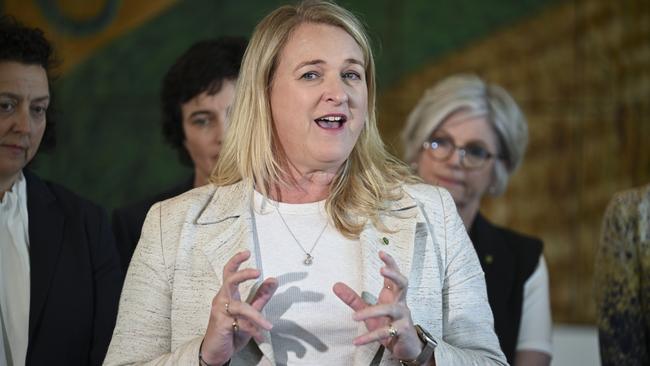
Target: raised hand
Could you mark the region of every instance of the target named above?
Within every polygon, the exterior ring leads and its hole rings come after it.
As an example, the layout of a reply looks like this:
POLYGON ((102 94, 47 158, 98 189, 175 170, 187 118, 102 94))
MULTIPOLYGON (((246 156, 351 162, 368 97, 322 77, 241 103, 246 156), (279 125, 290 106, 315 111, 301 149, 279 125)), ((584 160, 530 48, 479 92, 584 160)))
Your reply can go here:
POLYGON ((379 257, 386 265, 380 269, 380 273, 384 278, 384 285, 379 294, 377 304, 373 305, 367 304, 357 293, 344 283, 339 282, 334 285, 333 290, 338 297, 355 311, 354 320, 365 322, 368 333, 361 335, 353 340, 354 345, 362 345, 374 342, 379 342, 392 352, 395 357, 402 360, 409 360, 417 358, 423 348, 423 344, 417 334, 411 318, 411 314, 406 302, 406 295, 408 287, 408 280, 400 271, 394 259, 385 252, 379 251, 379 257))
POLYGON ((242 301, 239 291, 239 285, 244 282, 258 278, 260 274, 259 270, 250 268, 239 270, 240 265, 250 257, 250 251, 243 251, 232 257, 225 265, 223 271, 223 283, 221 288, 213 298, 209 322, 201 348, 201 358, 210 365, 222 365, 232 358, 232 355, 240 350, 249 342, 252 336, 258 341, 262 340, 261 329, 270 330, 273 325, 261 315, 261 311, 271 298, 278 287, 278 281, 274 278, 266 278, 255 293, 250 304, 242 301))

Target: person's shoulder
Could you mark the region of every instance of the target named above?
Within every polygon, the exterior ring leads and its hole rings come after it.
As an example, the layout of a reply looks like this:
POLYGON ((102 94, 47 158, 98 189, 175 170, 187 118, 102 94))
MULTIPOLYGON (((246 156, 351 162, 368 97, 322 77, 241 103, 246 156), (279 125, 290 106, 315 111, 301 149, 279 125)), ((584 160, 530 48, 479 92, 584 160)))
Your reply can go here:
MULTIPOLYGON (((26 172, 25 175, 27 179, 28 189, 28 195, 30 191, 30 186, 41 194, 51 195, 56 201, 59 206, 67 213, 73 213, 90 212, 95 214, 104 213, 104 211, 102 207, 90 200, 74 192, 68 188, 62 185, 39 177, 34 173, 26 172)), ((28 203, 30 198, 28 197, 28 203)))
POLYGON ((403 184, 402 188, 406 194, 412 198, 412 199, 428 208, 445 208, 450 205, 455 208, 453 203, 453 199, 448 191, 441 187, 423 183, 415 183, 413 184, 403 184))
POLYGON ((176 207, 184 205, 189 205, 200 204, 205 202, 209 200, 214 194, 217 187, 212 184, 208 184, 203 186, 195 188, 189 190, 179 194, 159 201, 159 202, 165 206, 172 206, 176 207))
POLYGON ((162 220, 174 220, 191 216, 198 216, 203 209, 212 201, 218 188, 213 184, 209 184, 195 188, 172 197, 152 204, 150 211, 158 211, 162 220))
POLYGON ((650 200, 650 184, 644 186, 619 192, 613 196, 608 205, 603 218, 601 238, 606 238, 610 237, 625 238, 628 245, 636 245, 637 239, 640 233, 645 233, 650 232, 650 200))
POLYGON ((491 222, 479 213, 475 220, 476 224, 483 225, 499 233, 503 237, 505 238, 508 243, 513 243, 517 246, 527 246, 542 247, 542 241, 541 239, 531 235, 495 224, 491 222))
POLYGON ((478 252, 490 252, 501 253, 506 256, 512 256, 514 268, 518 268, 518 271, 525 280, 537 269, 540 259, 543 254, 543 244, 542 240, 536 237, 494 224, 489 221, 480 213, 478 213, 470 230, 470 237, 474 245, 478 252))
POLYGON ((148 198, 120 207, 116 208, 113 212, 114 219, 120 218, 120 219, 129 221, 133 220, 138 221, 140 226, 150 208, 157 202, 163 201, 176 196, 192 189, 190 182, 184 182, 148 198))
POLYGON ((645 214, 646 216, 650 215, 650 184, 640 187, 619 192, 613 195, 608 207, 608 213, 611 214, 622 215, 627 216, 637 214, 645 214))

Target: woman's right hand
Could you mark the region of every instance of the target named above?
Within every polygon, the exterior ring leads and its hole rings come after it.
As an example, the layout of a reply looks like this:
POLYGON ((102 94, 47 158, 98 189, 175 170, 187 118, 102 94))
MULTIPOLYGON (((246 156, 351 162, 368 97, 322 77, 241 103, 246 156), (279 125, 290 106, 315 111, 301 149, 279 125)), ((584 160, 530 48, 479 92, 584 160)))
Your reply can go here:
POLYGON ((208 326, 201 347, 201 358, 210 365, 222 365, 232 358, 233 354, 239 351, 249 342, 252 337, 258 341, 263 340, 260 328, 267 330, 272 329, 272 324, 262 316, 261 311, 276 291, 279 282, 274 278, 266 278, 254 295, 250 304, 242 301, 239 291, 239 285, 246 281, 256 279, 261 275, 259 270, 250 268, 239 270, 240 265, 250 258, 250 251, 244 251, 236 254, 225 265, 223 271, 223 285, 213 299, 208 326))

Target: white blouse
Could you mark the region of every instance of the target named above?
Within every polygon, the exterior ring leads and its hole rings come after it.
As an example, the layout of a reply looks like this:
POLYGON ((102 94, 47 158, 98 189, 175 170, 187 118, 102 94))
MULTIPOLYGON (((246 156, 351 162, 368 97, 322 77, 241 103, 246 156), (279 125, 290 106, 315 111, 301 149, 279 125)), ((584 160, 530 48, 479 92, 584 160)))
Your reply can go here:
POLYGON ((339 281, 345 283, 359 293, 361 292, 361 271, 358 264, 362 261, 359 240, 349 240, 329 224, 323 201, 303 204, 287 204, 264 199, 262 195, 254 192, 256 230, 258 234, 262 269, 266 277, 276 277, 279 282, 279 288, 264 309, 266 318, 275 325, 270 334, 277 365, 343 365, 353 358, 355 347, 351 341, 357 336, 357 323, 352 319, 353 311, 332 292, 333 285, 339 281), (306 252, 313 256, 312 265, 304 265, 306 252))
POLYGON ((30 292, 30 270, 27 201, 25 179, 21 171, 17 180, 9 191, 5 192, 0 204, 0 346, 0 364, 14 365, 25 365, 28 340, 30 292))
POLYGON ((547 267, 543 255, 541 255, 536 269, 527 280, 524 286, 524 296, 522 308, 522 313, 516 349, 519 351, 529 350, 552 354, 552 344, 551 340, 552 332, 552 323, 549 297, 549 284, 547 267))

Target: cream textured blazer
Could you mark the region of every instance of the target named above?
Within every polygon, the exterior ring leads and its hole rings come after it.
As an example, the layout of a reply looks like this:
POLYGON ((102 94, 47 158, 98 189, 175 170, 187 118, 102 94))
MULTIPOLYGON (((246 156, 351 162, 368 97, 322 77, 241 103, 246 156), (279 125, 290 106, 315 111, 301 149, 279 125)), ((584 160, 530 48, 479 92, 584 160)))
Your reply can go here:
MULTIPOLYGON (((192 190, 174 198, 155 204, 148 213, 140 240, 130 265, 121 298, 117 323, 104 365, 146 364, 155 365, 198 365, 199 348, 208 323, 212 299, 221 286, 223 265, 237 252, 248 249, 253 255, 242 267, 257 267, 259 252, 251 201, 252 193, 243 182, 218 188, 210 185, 192 190)), ((493 320, 487 298, 483 272, 451 197, 446 191, 426 185, 404 186, 407 193, 402 200, 391 203, 392 214, 384 217, 384 223, 395 233, 382 233, 369 223, 361 234, 363 298, 372 303, 384 284, 379 270, 383 265, 377 254, 380 249, 394 256, 403 274, 409 277, 407 301, 414 322, 428 330, 438 341, 435 356, 437 365, 507 365, 493 330, 493 320), (382 237, 388 237, 388 246, 383 242, 382 237)), ((265 341, 257 344, 253 341, 232 358, 230 365, 275 365, 270 337, 267 331, 265 341)), ((378 344, 357 347, 352 365, 400 365, 389 352, 378 344)), ((247 298, 254 291, 256 284, 248 282, 240 286, 241 298, 247 298)), ((361 321, 358 333, 366 332, 365 325, 361 321)))

